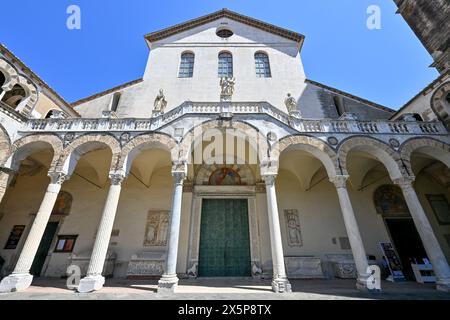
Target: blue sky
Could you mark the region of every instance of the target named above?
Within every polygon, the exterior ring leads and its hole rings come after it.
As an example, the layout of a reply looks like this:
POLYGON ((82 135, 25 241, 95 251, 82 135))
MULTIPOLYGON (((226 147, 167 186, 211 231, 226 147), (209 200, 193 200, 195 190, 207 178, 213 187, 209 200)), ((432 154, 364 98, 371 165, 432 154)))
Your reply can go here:
MULTIPOLYGON (((148 51, 143 35, 218 10, 224 7, 255 18, 304 34, 306 38, 302 53, 305 70, 308 78, 396 109, 400 107, 439 75, 436 71, 428 67, 433 60, 401 16, 395 14, 396 6, 392 0, 186 0, 166 0, 162 1, 142 0, 57 0, 21 0, 19 14, 2 15, 0 22, 0 41, 5 45, 67 100, 71 102, 129 81, 142 77, 146 63, 148 51), (80 6, 82 15, 82 30, 70 30, 66 28, 67 7, 73 4, 80 6), (370 30, 365 26, 368 16, 366 12, 368 5, 378 5, 381 9, 382 30, 370 30)), ((17 13, 19 3, 5 0, 2 4, 2 12, 17 13)))

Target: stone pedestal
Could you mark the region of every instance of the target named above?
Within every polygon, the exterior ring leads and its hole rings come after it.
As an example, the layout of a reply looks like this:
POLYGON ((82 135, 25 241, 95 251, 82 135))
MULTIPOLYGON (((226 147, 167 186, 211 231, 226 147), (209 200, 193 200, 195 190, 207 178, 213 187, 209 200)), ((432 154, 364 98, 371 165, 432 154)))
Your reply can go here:
POLYGON ((287 270, 287 276, 291 279, 323 279, 324 277, 322 266, 321 259, 316 257, 303 257, 300 256, 296 257, 285 257, 285 262, 287 270))
POLYGON ((157 293, 163 295, 168 295, 173 294, 176 290, 177 289, 179 280, 176 274, 174 275, 166 275, 164 274, 158 282, 158 288, 157 293))
POLYGON ((97 291, 103 288, 105 282, 105 278, 101 275, 91 275, 86 277, 81 280, 77 289, 78 293, 87 293, 95 291, 97 291))
POLYGON ((12 274, 4 279, 2 281, 0 285, 0 293, 7 293, 11 292, 22 291, 30 287, 31 284, 33 279, 33 276, 27 273, 25 274, 12 274))
POLYGON ((128 265, 127 274, 127 279, 152 278, 160 278, 164 272, 165 257, 165 253, 149 252, 141 252, 143 253, 133 255, 130 260, 128 265))

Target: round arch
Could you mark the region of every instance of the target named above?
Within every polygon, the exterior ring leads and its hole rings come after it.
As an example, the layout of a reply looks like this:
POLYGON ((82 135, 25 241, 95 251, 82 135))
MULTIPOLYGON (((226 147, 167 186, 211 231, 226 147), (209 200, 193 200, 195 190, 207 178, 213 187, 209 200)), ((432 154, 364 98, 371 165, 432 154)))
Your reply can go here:
POLYGON ((401 157, 408 171, 413 174, 411 163, 411 157, 414 152, 422 152, 440 161, 450 168, 450 145, 441 141, 436 140, 431 138, 414 138, 409 140, 408 140, 402 145, 400 149, 401 157))
POLYGON ((431 107, 439 119, 440 120, 448 123, 450 114, 450 101, 447 100, 450 93, 450 80, 438 87, 431 98, 431 107))
POLYGON ((115 166, 120 155, 121 148, 119 143, 115 137, 111 135, 87 134, 77 138, 64 148, 56 166, 56 171, 65 173, 69 175, 73 172, 79 159, 85 154, 92 151, 106 148, 111 150, 112 154, 112 158, 111 167, 115 166))
POLYGON ((302 150, 312 155, 321 161, 325 168, 330 179, 334 178, 339 172, 339 168, 337 162, 337 156, 336 152, 323 141, 317 138, 300 135, 286 137, 277 142, 272 149, 271 154, 271 158, 279 161, 280 157, 285 150, 302 150))
POLYGON ((13 86, 17 83, 18 79, 18 74, 14 67, 7 62, 6 60, 2 59, 0 59, 0 70, 3 74, 5 77, 5 81, 1 88, 2 90, 7 91, 11 90, 13 86))
POLYGON ((147 134, 144 134, 137 136, 128 142, 122 149, 115 170, 122 171, 127 175, 135 158, 141 153, 146 150, 153 149, 161 149, 166 151, 170 153, 172 161, 177 160, 178 154, 175 150, 177 149, 177 143, 174 139, 169 136, 165 134, 159 133, 151 133, 147 134))
POLYGON ((222 121, 216 120, 209 120, 196 126, 186 133, 175 152, 176 158, 184 161, 188 161, 192 153, 195 149, 203 140, 202 138, 205 131, 215 129, 233 129, 238 131, 237 134, 244 134, 247 142, 247 138, 254 138, 254 142, 248 139, 249 146, 255 150, 259 161, 267 157, 267 152, 269 148, 267 140, 255 126, 243 121, 232 121, 232 125, 228 127, 224 126, 222 121))
POLYGON ((53 158, 51 163, 50 168, 54 168, 62 152, 63 148, 63 144, 60 138, 55 135, 48 134, 40 134, 38 135, 30 135, 22 138, 13 143, 11 150, 11 154, 8 159, 5 165, 9 168, 15 170, 20 164, 20 162, 36 151, 45 149, 49 147, 53 150, 53 158))
POLYGON ((391 179, 394 180, 409 175, 406 171, 403 165, 399 154, 388 145, 376 139, 368 137, 351 137, 344 141, 341 145, 338 151, 338 159, 344 175, 348 175, 347 161, 349 153, 354 150, 366 152, 372 155, 385 166, 391 179))

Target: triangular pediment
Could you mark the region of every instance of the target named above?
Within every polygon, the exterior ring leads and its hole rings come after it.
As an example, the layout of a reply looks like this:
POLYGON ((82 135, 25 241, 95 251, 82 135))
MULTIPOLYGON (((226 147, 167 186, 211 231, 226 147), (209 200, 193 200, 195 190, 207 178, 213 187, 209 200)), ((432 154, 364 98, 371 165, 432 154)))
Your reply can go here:
POLYGON ((165 29, 148 34, 144 38, 150 43, 152 43, 167 38, 179 33, 187 31, 223 18, 227 18, 262 30, 279 36, 299 43, 299 47, 302 46, 304 39, 303 35, 268 23, 236 13, 227 9, 223 9, 208 15, 191 20, 165 29))

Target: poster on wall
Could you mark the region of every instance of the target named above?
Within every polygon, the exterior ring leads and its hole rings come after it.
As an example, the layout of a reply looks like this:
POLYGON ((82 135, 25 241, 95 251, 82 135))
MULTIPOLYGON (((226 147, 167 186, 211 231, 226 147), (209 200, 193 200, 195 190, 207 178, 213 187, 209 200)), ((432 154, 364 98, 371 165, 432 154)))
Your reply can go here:
POLYGON ((15 225, 12 230, 5 246, 4 249, 16 249, 16 248, 25 229, 25 225, 15 225))
POLYGON ((380 246, 387 263, 393 281, 402 281, 406 280, 403 273, 401 263, 395 250, 392 244, 388 242, 380 242, 380 246))

